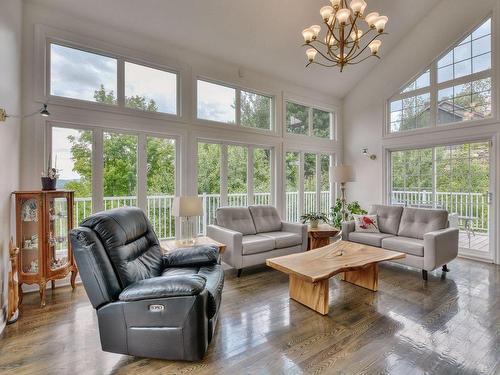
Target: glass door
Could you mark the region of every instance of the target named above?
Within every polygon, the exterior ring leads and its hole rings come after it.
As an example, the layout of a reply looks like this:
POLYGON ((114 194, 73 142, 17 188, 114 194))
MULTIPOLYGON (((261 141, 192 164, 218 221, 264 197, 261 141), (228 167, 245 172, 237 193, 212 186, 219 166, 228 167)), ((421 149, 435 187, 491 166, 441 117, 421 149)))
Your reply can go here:
POLYGON ((69 230, 68 220, 69 208, 67 198, 63 196, 49 195, 47 197, 48 216, 48 231, 47 236, 48 240, 48 269, 52 272, 67 266, 69 262, 69 241, 68 234, 69 230))

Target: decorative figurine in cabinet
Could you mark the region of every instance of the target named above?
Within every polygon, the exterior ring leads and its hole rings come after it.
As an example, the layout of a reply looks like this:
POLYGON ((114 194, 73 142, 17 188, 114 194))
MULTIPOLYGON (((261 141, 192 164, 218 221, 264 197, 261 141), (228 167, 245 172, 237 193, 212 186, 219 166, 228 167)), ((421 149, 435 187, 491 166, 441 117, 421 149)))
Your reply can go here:
POLYGON ((38 284, 41 302, 41 307, 45 306, 45 294, 47 281, 51 281, 51 288, 55 288, 55 280, 64 278, 71 272, 71 285, 74 290, 77 271, 72 252, 69 233, 73 226, 73 214, 74 192, 65 190, 54 190, 50 191, 24 191, 14 192, 16 204, 16 238, 19 249, 18 259, 19 279, 19 300, 22 301, 22 284, 38 284))

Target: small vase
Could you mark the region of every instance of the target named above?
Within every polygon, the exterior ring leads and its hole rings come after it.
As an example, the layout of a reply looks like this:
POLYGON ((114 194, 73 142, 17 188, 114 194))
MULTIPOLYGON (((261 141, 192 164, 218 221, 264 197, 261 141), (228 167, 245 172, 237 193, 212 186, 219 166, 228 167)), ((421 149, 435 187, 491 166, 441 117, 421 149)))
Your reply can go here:
POLYGON ((318 227, 318 225, 319 221, 317 220, 311 220, 310 223, 310 227, 313 229, 317 229, 318 227))
POLYGON ((42 189, 43 191, 52 190, 56 190, 57 180, 58 179, 53 179, 49 177, 41 177, 42 189))

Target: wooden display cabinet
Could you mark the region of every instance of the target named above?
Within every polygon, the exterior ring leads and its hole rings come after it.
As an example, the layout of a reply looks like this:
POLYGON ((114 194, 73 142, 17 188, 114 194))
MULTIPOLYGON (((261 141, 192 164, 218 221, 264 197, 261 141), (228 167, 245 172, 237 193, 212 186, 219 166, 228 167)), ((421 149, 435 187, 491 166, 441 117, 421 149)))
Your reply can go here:
POLYGON ((18 260, 19 280, 19 303, 22 303, 22 284, 39 284, 41 307, 45 306, 45 294, 47 281, 51 281, 52 290, 55 286, 55 280, 64 279, 71 271, 71 287, 75 289, 75 281, 77 274, 77 268, 74 260, 68 233, 73 227, 73 216, 74 192, 65 190, 55 190, 53 191, 22 191, 14 192, 16 207, 16 241, 19 248, 18 260))

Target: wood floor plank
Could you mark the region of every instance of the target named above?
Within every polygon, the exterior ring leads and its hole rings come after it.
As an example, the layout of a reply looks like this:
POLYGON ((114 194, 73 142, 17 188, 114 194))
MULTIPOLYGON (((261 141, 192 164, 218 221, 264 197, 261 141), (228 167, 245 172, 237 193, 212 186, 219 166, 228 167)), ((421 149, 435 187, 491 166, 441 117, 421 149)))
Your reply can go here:
POLYGON ((101 352, 96 317, 81 284, 74 292, 65 287, 47 292, 47 307, 39 308, 38 293, 26 294, 18 322, 6 328, 0 338, 0 374, 13 374, 142 374, 358 374, 496 374, 500 367, 500 266, 459 259, 450 263, 451 272, 443 276, 440 270, 429 273, 429 281, 424 283, 418 270, 395 264, 380 264, 378 292, 374 292, 340 280, 340 276, 329 280, 329 312, 324 317, 288 297, 288 276, 263 266, 246 270, 240 279, 232 270, 227 271, 220 316, 214 338, 204 359, 197 363, 146 359, 101 352))

